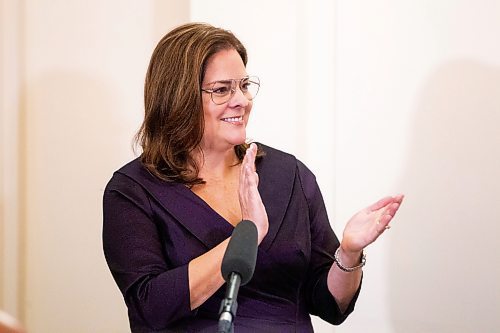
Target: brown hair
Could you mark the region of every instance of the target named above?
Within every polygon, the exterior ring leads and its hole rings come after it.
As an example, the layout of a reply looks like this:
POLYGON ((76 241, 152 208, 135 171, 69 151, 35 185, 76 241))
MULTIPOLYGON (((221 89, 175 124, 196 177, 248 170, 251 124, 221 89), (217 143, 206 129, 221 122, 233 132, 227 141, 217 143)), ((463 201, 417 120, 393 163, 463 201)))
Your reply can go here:
MULTIPOLYGON (((191 154, 198 146, 202 139, 204 131, 204 121, 200 86, 203 80, 208 60, 220 50, 235 49, 241 57, 246 67, 247 61, 247 53, 245 48, 239 40, 229 31, 201 23, 190 23, 178 27, 166 34, 160 41, 153 52, 147 72, 144 91, 145 117, 136 139, 143 149, 141 160, 145 167, 154 175, 165 181, 174 181, 190 185, 205 183, 202 179, 198 177, 199 167, 191 154)), ((247 143, 235 147, 236 154, 241 161, 248 147, 247 143)))

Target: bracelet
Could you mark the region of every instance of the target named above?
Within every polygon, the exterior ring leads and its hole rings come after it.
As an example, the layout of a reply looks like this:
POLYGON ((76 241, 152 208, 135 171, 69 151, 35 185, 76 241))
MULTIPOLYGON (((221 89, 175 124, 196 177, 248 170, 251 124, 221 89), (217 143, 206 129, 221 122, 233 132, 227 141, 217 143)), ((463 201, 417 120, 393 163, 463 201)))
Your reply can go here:
POLYGON ((363 251, 362 253, 361 259, 359 264, 353 267, 346 267, 341 263, 340 258, 339 252, 340 250, 340 245, 335 252, 334 257, 334 261, 335 263, 342 271, 347 272, 352 272, 357 270, 365 266, 366 262, 366 256, 363 251))

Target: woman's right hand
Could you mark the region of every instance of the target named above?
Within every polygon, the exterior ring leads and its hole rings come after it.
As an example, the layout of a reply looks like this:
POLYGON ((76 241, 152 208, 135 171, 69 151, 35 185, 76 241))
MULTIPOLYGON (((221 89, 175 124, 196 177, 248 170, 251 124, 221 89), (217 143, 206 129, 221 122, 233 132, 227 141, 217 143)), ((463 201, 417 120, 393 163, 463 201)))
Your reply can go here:
POLYGON ((256 171, 255 162, 257 151, 257 145, 253 142, 247 150, 241 165, 239 181, 239 199, 242 215, 242 219, 254 222, 258 231, 258 242, 259 244, 268 232, 269 225, 267 213, 258 190, 259 177, 256 171))

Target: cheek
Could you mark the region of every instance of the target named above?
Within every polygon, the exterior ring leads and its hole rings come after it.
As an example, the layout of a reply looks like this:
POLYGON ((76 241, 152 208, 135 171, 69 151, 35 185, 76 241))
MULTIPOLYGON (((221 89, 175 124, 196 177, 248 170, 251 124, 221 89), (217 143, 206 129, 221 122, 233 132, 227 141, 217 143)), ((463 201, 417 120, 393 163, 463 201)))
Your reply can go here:
POLYGON ((246 108, 244 118, 245 121, 245 125, 248 124, 249 119, 251 114, 252 109, 252 105, 251 104, 246 108))
POLYGON ((210 106, 208 101, 204 99, 203 100, 202 108, 203 110, 203 114, 206 119, 209 116, 210 112, 210 106))
POLYGON ((208 103, 204 103, 203 108, 203 114, 205 122, 206 123, 213 121, 213 119, 217 117, 217 108, 215 108, 207 102, 208 103))
POLYGON ((248 116, 251 112, 253 106, 252 102, 250 102, 245 109, 245 114, 248 116))

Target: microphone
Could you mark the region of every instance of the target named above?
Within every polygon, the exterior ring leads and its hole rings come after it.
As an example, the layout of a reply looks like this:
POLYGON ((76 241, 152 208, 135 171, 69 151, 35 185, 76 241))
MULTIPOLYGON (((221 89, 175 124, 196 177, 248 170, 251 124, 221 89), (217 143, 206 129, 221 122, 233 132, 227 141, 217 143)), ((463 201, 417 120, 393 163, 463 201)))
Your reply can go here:
POLYGON ((248 283, 252 277, 254 272, 256 262, 257 250, 257 229, 254 223, 248 220, 242 220, 235 228, 224 255, 222 262, 221 272, 224 279, 227 283, 226 294, 221 304, 219 312, 219 326, 218 333, 228 333, 233 332, 233 321, 235 317, 237 308, 237 296, 239 287, 248 283))

